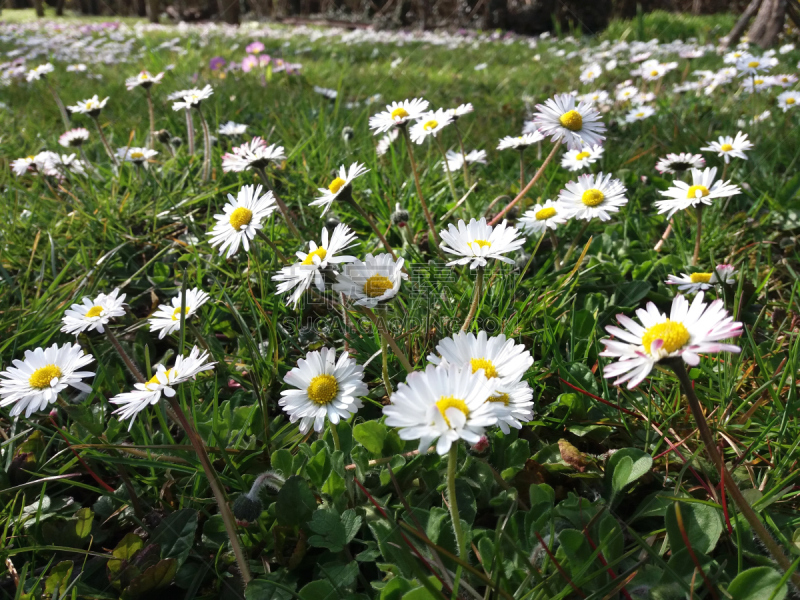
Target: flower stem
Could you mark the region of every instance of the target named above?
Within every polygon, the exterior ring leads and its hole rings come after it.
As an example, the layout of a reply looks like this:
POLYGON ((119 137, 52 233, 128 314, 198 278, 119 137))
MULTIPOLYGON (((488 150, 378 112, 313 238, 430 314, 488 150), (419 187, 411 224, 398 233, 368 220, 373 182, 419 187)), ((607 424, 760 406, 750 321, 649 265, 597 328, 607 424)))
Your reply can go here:
POLYGON ((561 262, 562 266, 567 263, 567 262, 571 256, 580 240, 583 236, 587 229, 590 222, 589 220, 585 220, 583 225, 578 233, 573 240, 565 255, 563 260, 561 262))
POLYGON ((698 204, 696 208, 697 224, 695 244, 693 256, 691 264, 692 266, 696 266, 699 258, 701 242, 702 226, 702 204, 698 204))
POLYGON ((341 449, 341 445, 339 436, 337 426, 331 422, 329 425, 334 444, 335 450, 340 451, 341 449))
POLYGON ((188 149, 190 155, 194 155, 195 151, 195 147, 194 130, 193 120, 190 109, 185 110, 186 115, 187 137, 188 149))
POLYGON ((110 327, 106 326, 105 330, 107 337, 129 370, 137 380, 140 383, 144 383, 146 380, 142 373, 121 345, 117 338, 111 331, 110 327))
MULTIPOLYGON (((452 523, 457 543, 459 558, 463 561, 468 561, 466 542, 462 528, 459 513, 456 494, 456 471, 458 455, 458 443, 454 442, 450 447, 448 459, 447 478, 447 485, 449 509, 452 523)), ((455 574, 453 588, 453 597, 457 597, 457 592, 461 576, 462 568, 459 564, 455 574)))
POLYGON ((63 103, 54 87, 48 82, 45 82, 50 91, 56 103, 58 108, 64 125, 66 130, 69 130, 70 126, 69 116, 63 103))
POLYGON ((148 147, 153 150, 155 141, 155 124, 154 107, 151 94, 151 91, 149 87, 145 88, 148 107, 149 118, 150 126, 150 137, 148 147))
POLYGON ((670 235, 672 231, 673 227, 673 219, 670 219, 666 228, 663 234, 660 239, 654 247, 654 251, 659 252, 670 235))
POLYGON ((252 578, 246 558, 237 537, 235 519, 225 497, 222 487, 218 479, 217 474, 210 461, 203 441, 183 411, 176 397, 168 399, 170 404, 196 453, 210 485, 216 501, 243 580, 246 586, 252 578))
MULTIPOLYGON (((693 389, 692 384, 682 360, 680 358, 667 363, 672 369, 680 381, 683 391, 686 396, 697 425, 699 433, 708 454, 718 471, 722 473, 723 480, 722 484, 741 512, 750 525, 753 531, 765 546, 773 558, 784 571, 788 572, 791 567, 791 562, 786 556, 745 498, 727 468, 722 457, 718 451, 711 431, 708 425, 699 400, 693 389)), ((800 590, 800 574, 794 573, 790 577, 795 586, 800 590)))
POLYGON ((269 237, 262 229, 258 229, 257 234, 266 242, 279 258, 283 263, 288 264, 288 260, 284 254, 280 251, 274 243, 269 237))
POLYGON ((512 201, 499 213, 492 220, 489 224, 494 225, 499 222, 508 211, 518 202, 519 202, 530 189, 538 180, 542 175, 547 167, 554 157, 561 144, 561 139, 555 143, 553 149, 528 183, 512 201))
POLYGON ((114 166, 118 166, 118 162, 104 133, 97 117, 93 117, 94 121, 103 145, 106 152, 114 166))
MULTIPOLYGON (((438 137, 435 137, 435 140, 438 147, 443 158, 443 163, 447 176, 449 185, 453 199, 454 203, 458 203, 459 199, 458 195, 456 191, 452 173, 449 168, 449 166, 445 150, 440 141, 438 137)), ((464 157, 464 163, 466 160, 464 157)))
POLYGON ((202 181, 208 181, 210 177, 211 153, 211 146, 210 135, 208 125, 198 105, 194 108, 196 108, 201 124, 203 132, 204 148, 204 153, 202 169, 202 181))
MULTIPOLYGON (((388 346, 386 338, 382 335, 380 335, 382 360, 382 376, 386 393, 388 399, 390 399, 393 391, 388 369, 388 346)), ((388 329, 385 317, 381 316, 380 320, 384 328, 388 329)))
POLYGON ((468 189, 470 186, 470 181, 468 163, 466 159, 466 154, 464 146, 462 137, 459 129, 457 120, 453 122, 453 123, 456 134, 458 140, 461 153, 464 159, 462 165, 465 187, 468 189))
POLYGON ((393 249, 383 234, 366 211, 364 211, 352 197, 352 193, 348 190, 346 199, 351 207, 363 218, 364 218, 378 237, 386 249, 396 261, 397 257, 393 249))
POLYGON ((290 216, 289 211, 287 206, 270 187, 264 168, 255 169, 264 184, 265 187, 273 192, 273 196, 280 210, 289 229, 299 240, 303 241, 303 238, 290 216))
POLYGON ((461 328, 461 331, 467 331, 477 311, 481 296, 484 276, 484 267, 478 267, 477 272, 473 296, 468 314, 461 328))
POLYGON ((365 307, 360 307, 362 313, 366 315, 378 330, 382 337, 389 345, 396 356, 408 373, 412 373, 414 369, 406 355, 400 348, 396 341, 391 335, 388 330, 388 328, 381 324, 378 318, 373 311, 365 307))
POLYGON ((554 263, 554 267, 556 270, 560 270, 561 266, 558 256, 558 241, 554 230, 548 228, 549 236, 553 249, 554 263))
POLYGON ((405 140, 405 144, 408 152, 415 183, 417 194, 423 209, 426 220, 428 224, 431 235, 438 248, 439 240, 432 217, 422 194, 416 163, 413 152, 412 145, 408 131, 408 127, 404 125, 399 127, 403 133, 405 140))
POLYGON ((525 184, 524 171, 525 171, 524 154, 524 148, 521 148, 519 152, 520 156, 519 167, 520 165, 520 190, 524 189, 525 184))

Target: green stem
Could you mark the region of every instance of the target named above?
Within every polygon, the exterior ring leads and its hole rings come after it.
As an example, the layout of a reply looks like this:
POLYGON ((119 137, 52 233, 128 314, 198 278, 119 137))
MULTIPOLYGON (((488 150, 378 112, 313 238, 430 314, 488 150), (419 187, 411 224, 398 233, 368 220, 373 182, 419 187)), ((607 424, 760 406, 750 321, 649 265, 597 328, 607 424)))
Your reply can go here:
POLYGON ((65 127, 65 130, 69 130, 70 124, 69 116, 63 103, 54 87, 50 83, 45 80, 46 84, 50 91, 56 103, 60 113, 63 123, 65 127))
POLYGON ((266 189, 273 191, 273 196, 281 212, 288 227, 294 236, 298 238, 299 241, 304 241, 301 234, 295 225, 289 214, 289 210, 287 206, 270 187, 265 170, 263 167, 255 169, 262 181, 266 189))
POLYGON ((193 119, 191 113, 191 109, 185 109, 186 117, 187 137, 188 150, 190 155, 194 155, 195 151, 195 143, 194 130, 193 119))
POLYGON ((417 194, 423 209, 424 214, 432 237, 438 249, 439 240, 432 217, 422 194, 416 163, 413 152, 412 145, 407 125, 404 125, 399 127, 405 138, 405 143, 408 153, 414 178, 417 194))
MULTIPOLYGON (((456 475, 459 443, 455 442, 450 447, 448 459, 447 478, 447 485, 449 509, 452 523, 457 543, 459 557, 463 562, 468 562, 468 556, 465 537, 462 529, 456 495, 456 475)), ((462 568, 459 564, 455 574, 453 588, 453 597, 457 598, 457 592, 462 572, 462 568)))
POLYGON ((199 104, 195 108, 200 119, 203 133, 204 145, 204 155, 202 167, 202 181, 208 181, 210 177, 211 151, 211 147, 210 134, 207 122, 202 114, 199 104))
POLYGON ((477 311, 481 296, 484 273, 484 267, 478 267, 473 296, 468 314, 461 328, 461 331, 467 331, 477 311))
MULTIPOLYGON (((435 141, 438 147, 443 158, 443 163, 447 176, 449 185, 453 199, 454 203, 458 203, 459 199, 458 195, 456 191, 452 173, 449 168, 446 153, 442 144, 438 137, 435 137, 435 141)), ((465 157, 464 162, 466 163, 465 157)))
POLYGON ((551 243, 553 247, 554 267, 557 271, 561 269, 561 264, 558 258, 558 242, 557 238, 553 229, 548 228, 549 235, 551 243))
POLYGON ((382 337, 389 345, 396 356, 408 373, 414 372, 414 370, 405 353, 400 348, 395 339, 392 337, 387 328, 382 326, 374 312, 368 308, 364 307, 360 307, 362 313, 366 315, 378 329, 382 337))
POLYGON ((153 150, 155 141, 155 124, 154 107, 151 94, 151 91, 149 87, 145 88, 148 107, 149 118, 150 126, 150 137, 148 147, 153 150))
POLYGON ((352 191, 346 191, 346 199, 348 202, 360 216, 365 219, 384 246, 387 252, 390 253, 396 261, 397 257, 393 249, 386 238, 366 211, 363 210, 355 201, 352 197, 352 191))
POLYGON ((464 146, 462 137, 459 129, 457 119, 453 122, 456 135, 458 140, 461 153, 464 159, 462 164, 463 172, 465 182, 465 186, 468 190, 470 186, 470 181, 468 163, 466 159, 466 154, 464 146))
POLYGON ((696 208, 697 224, 695 244, 691 265, 696 266, 698 262, 700 251, 701 244, 702 224, 702 204, 698 204, 696 208))
POLYGON ((146 379, 131 358, 123 348, 118 340, 107 324, 105 330, 107 336, 109 340, 130 371, 132 373, 139 383, 144 383, 146 379))
POLYGON ((331 422, 329 426, 333 440, 335 450, 340 451, 341 449, 341 445, 339 436, 337 426, 331 422))
POLYGON ((573 240, 565 255, 563 260, 561 262, 561 266, 565 265, 571 256, 580 240, 583 236, 587 229, 590 223, 590 220, 585 220, 581 228, 578 233, 573 240))
POLYGON ((269 237, 262 229, 258 229, 257 233, 270 247, 284 264, 288 264, 290 262, 288 260, 269 237))
POLYGON ((94 121, 103 145, 111 161, 114 166, 118 166, 117 159, 104 133, 97 117, 93 117, 94 121))
MULTIPOLYGON (((388 345, 386 339, 383 335, 380 335, 382 360, 382 376, 387 397, 390 401, 393 390, 388 369, 388 345)), ((385 318, 381 317, 381 321, 384 327, 387 328, 387 326, 385 318)))

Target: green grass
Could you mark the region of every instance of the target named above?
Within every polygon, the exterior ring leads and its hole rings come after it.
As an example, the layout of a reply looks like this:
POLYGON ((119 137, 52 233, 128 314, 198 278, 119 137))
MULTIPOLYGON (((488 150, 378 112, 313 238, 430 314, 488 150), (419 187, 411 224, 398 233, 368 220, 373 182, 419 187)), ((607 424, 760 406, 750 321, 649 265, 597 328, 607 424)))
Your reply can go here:
MULTIPOLYGON (((749 98, 729 86, 710 96, 673 95, 685 62, 659 87, 654 118, 625 125, 621 108, 602 115, 609 130, 604 157, 592 170, 612 173, 626 184, 629 203, 607 223, 592 222, 563 269, 554 265, 580 231, 574 221, 557 231, 558 243, 530 238, 517 270, 490 267, 473 328, 513 337, 528 346, 536 361, 524 377, 534 390, 535 420, 506 436, 493 427, 487 451, 460 449, 456 498, 473 543, 460 593, 495 598, 623 597, 619 583, 632 598, 722 597, 740 572, 739 585, 782 593, 775 568, 755 584, 756 567, 772 564, 727 494, 723 512, 718 473, 707 458, 674 375, 659 368, 634 392, 603 379, 602 328, 651 300, 665 311, 675 293, 666 276, 688 271, 694 243, 694 214, 677 214, 674 234, 659 254, 652 249, 667 225, 653 205, 670 182, 652 167, 667 152, 694 151, 769 107, 773 118, 746 129, 755 145, 747 161, 732 161, 725 176, 744 188, 741 194, 705 209, 700 270, 728 261, 738 269, 737 283, 717 293, 745 327, 740 353, 707 356, 689 373, 735 478, 787 554, 792 553, 800 521, 794 476, 798 457, 797 227, 798 201, 796 114, 778 111, 773 92, 749 98)), ((287 480, 280 490, 263 489, 260 518, 237 530, 255 578, 247 598, 437 598, 457 567, 456 542, 444 497, 446 458, 408 455, 417 447, 382 424, 381 342, 369 322, 349 306, 347 342, 370 389, 357 416, 337 428, 341 451, 329 431, 304 437, 277 406, 285 375, 310 349, 344 346, 342 310, 335 295, 288 308, 270 278, 282 261, 258 238, 251 253, 225 260, 209 247, 206 234, 229 193, 258 180, 254 173, 223 174, 219 164, 228 139, 213 148, 212 182, 201 182, 202 137, 194 157, 183 146, 173 159, 165 146, 146 173, 125 165, 115 176, 90 120, 76 116, 73 123, 93 132, 86 154, 102 176, 61 182, 1 169, 0 286, 0 365, 6 368, 25 351, 74 339, 59 331, 64 310, 83 297, 122 288, 129 310, 112 328, 145 377, 197 343, 209 345, 217 368, 177 387, 179 400, 205 442, 229 500, 247 492, 257 475, 271 469, 287 480), (198 286, 212 295, 190 326, 162 340, 148 330, 146 317, 185 288, 198 286)), ((581 59, 555 56, 549 49, 577 49, 570 41, 447 49, 429 43, 345 45, 336 41, 262 38, 268 54, 304 64, 301 75, 233 73, 222 79, 207 67, 212 56, 241 60, 248 37, 183 35, 184 56, 155 49, 175 31, 146 33, 144 58, 127 65, 86 64, 101 80, 65 72, 60 62, 50 81, 68 106, 96 94, 112 98, 99 119, 113 146, 144 145, 149 124, 143 90, 125 91, 124 78, 146 68, 154 73, 176 65, 154 89, 157 128, 185 138, 185 121, 165 98, 170 91, 210 82, 215 95, 202 106, 212 130, 230 119, 286 148, 287 161, 270 172, 276 193, 288 203, 305 239, 318 241, 323 222, 310 202, 342 163, 363 162, 371 170, 354 185, 354 195, 409 264, 411 276, 387 314, 395 337, 418 370, 439 341, 459 328, 469 308, 476 272, 449 267, 424 243, 425 222, 401 139, 385 157, 376 157, 367 118, 392 100, 422 96, 439 108, 472 101, 477 111, 458 121, 467 149, 487 149, 489 164, 471 168, 476 188, 448 222, 439 220, 456 206, 435 145, 415 146, 422 188, 438 225, 482 215, 496 198, 499 209, 519 192, 519 155, 494 151, 499 137, 518 134, 533 103, 578 88, 581 59), (396 203, 410 212, 408 237, 390 222, 396 203), (340 91, 334 103, 312 91, 314 84, 340 91), (363 100, 378 92, 384 102, 365 107, 363 100)), ((0 420, 0 556, 19 573, 19 588, 7 572, 0 581, 3 598, 34 598, 62 582, 75 598, 232 598, 240 594, 236 565, 210 484, 184 432, 161 403, 141 412, 131 429, 111 415, 110 398, 133 387, 134 379, 105 337, 93 332, 77 339, 95 358, 93 391, 83 398, 67 392, 63 402, 15 422, 4 408, 0 420)), ((57 146, 63 124, 43 83, 4 87, 0 149, 5 162, 57 146)), ((657 15, 614 25, 597 40, 700 38, 727 31, 731 19, 657 15)), ((355 256, 383 251, 365 219, 342 202, 332 212, 360 235, 355 256)), ((555 162, 530 192, 528 202, 555 197, 572 175, 555 162)), ((276 212, 264 230, 286 256, 307 248, 291 236, 276 212)), ((524 154, 530 178, 551 148, 549 142, 524 154)), ((604 75, 597 87, 609 90, 628 77, 628 66, 604 75)), ((387 364, 394 389, 407 375, 393 354, 387 364)), ((694 69, 720 69, 722 59, 711 54, 692 63, 694 69)), ((791 52, 775 72, 794 72, 799 53, 791 52)), ((458 147, 451 126, 440 134, 446 148, 458 147)), ((458 197, 467 191, 461 173, 453 173, 458 197)))

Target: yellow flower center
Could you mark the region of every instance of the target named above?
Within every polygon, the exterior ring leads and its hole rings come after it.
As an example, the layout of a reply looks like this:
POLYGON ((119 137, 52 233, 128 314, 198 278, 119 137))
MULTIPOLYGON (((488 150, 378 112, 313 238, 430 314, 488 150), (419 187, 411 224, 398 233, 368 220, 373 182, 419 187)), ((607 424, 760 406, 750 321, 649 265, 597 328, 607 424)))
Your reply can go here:
MULTIPOLYGON (((157 375, 152 376, 147 382, 145 386, 147 389, 152 390, 150 386, 155 385, 160 385, 157 375)), ((168 383, 170 376, 174 373, 174 369, 169 369, 164 372, 168 383)))
POLYGON ((423 126, 423 127, 426 131, 430 131, 438 127, 439 123, 435 120, 428 120, 423 126))
POLYGON ((310 400, 315 404, 321 406, 326 405, 332 402, 338 393, 338 382, 334 376, 326 374, 323 374, 313 377, 307 389, 307 394, 310 400))
POLYGON ((235 231, 239 231, 242 227, 250 224, 253 215, 252 211, 244 207, 238 207, 231 213, 229 221, 235 231))
POLYGON ((787 98, 786 98, 785 102, 788 106, 789 105, 795 104, 796 101, 795 98, 791 97, 787 98))
POLYGON ((392 120, 408 118, 409 114, 404 107, 398 107, 392 111, 391 116, 392 120))
POLYGON ((535 218, 540 221, 542 220, 546 220, 556 215, 556 209, 552 207, 548 207, 540 210, 535 213, 535 218))
POLYGON ((304 265, 313 265, 314 263, 313 259, 316 256, 320 258, 320 260, 324 260, 327 254, 326 249, 320 247, 315 250, 307 255, 306 259, 303 260, 301 264, 304 265))
POLYGON ((764 83, 764 80, 762 79, 758 79, 754 80, 754 82, 755 85, 760 85, 764 83))
POLYGON ((757 61, 750 61, 747 66, 750 68, 754 68, 758 67, 760 63, 757 61))
POLYGON ((346 183, 346 181, 340 177, 336 177, 330 184, 328 187, 329 191, 333 194, 337 194, 340 190, 346 183))
POLYGON ((679 322, 669 320, 653 326, 647 329, 642 337, 642 344, 649 355, 652 343, 656 340, 662 340, 663 344, 662 349, 669 353, 674 352, 683 347, 690 340, 690 334, 684 325, 679 322))
POLYGON ((363 292, 371 298, 382 296, 387 290, 391 290, 393 287, 392 281, 387 277, 380 275, 370 276, 364 285, 363 292))
POLYGON ((602 203, 605 197, 603 193, 600 190, 592 188, 583 192, 581 199, 582 203, 587 206, 592 207, 596 206, 602 203))
POLYGON ((652 70, 650 74, 654 77, 657 76, 658 76, 659 72, 656 70, 652 70))
POLYGON ((139 160, 144 159, 144 155, 143 153, 138 151, 135 151, 130 153, 131 158, 135 160, 139 160))
POLYGON ((559 120, 562 126, 572 131, 578 131, 582 128, 583 122, 581 114, 575 110, 571 110, 561 116, 559 120))
POLYGON ((100 316, 104 309, 102 306, 93 306, 86 312, 85 317, 90 318, 96 317, 100 316))
POLYGON ((493 364, 490 360, 483 358, 472 358, 470 362, 473 374, 482 368, 486 377, 490 379, 498 376, 498 372, 493 364))
POLYGON ((36 370, 29 378, 29 383, 30 387, 40 390, 47 388, 49 388, 53 379, 62 377, 62 371, 57 365, 50 364, 36 370))
POLYGON ((508 406, 510 402, 509 394, 505 393, 499 393, 499 394, 489 397, 487 401, 490 402, 502 403, 506 406, 508 406))
MULTIPOLYGON (((173 314, 171 318, 174 322, 180 320, 180 314, 181 310, 180 307, 178 307, 174 309, 173 314)), ((190 306, 186 306, 185 309, 184 314, 188 315, 190 310, 190 306)))
POLYGON ((491 247, 491 242, 490 242, 486 240, 479 239, 475 239, 477 240, 473 240, 473 243, 478 245, 478 246, 482 248, 485 247, 491 247))
POLYGON ((722 144, 720 147, 720 149, 724 152, 730 152, 732 149, 733 151, 733 146, 730 144, 722 144))
POLYGON ((694 273, 690 275, 690 279, 692 283, 709 283, 713 273, 694 273))
POLYGON ((576 155, 575 158, 577 160, 583 160, 589 157, 590 153, 586 151, 583 151, 576 155))
POLYGON ((698 191, 700 193, 700 197, 704 197, 709 195, 709 191, 707 187, 700 185, 692 185, 688 190, 687 194, 687 198, 697 198, 698 191))
POLYGON ((470 412, 464 400, 450 396, 442 396, 436 403, 437 407, 448 426, 452 426, 446 414, 446 411, 451 408, 455 408, 463 413, 468 419, 470 412))
POLYGON ((32 161, 35 160, 35 156, 31 155, 30 155, 26 157, 27 159, 32 161))

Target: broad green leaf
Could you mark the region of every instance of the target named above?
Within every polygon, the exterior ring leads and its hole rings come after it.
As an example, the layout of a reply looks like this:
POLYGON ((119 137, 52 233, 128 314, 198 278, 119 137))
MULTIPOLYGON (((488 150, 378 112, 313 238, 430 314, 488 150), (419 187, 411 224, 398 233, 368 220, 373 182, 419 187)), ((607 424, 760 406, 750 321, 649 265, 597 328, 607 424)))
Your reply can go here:
POLYGON ((716 545, 723 530, 723 522, 719 510, 705 504, 682 502, 674 502, 671 507, 667 509, 665 523, 670 547, 674 553, 686 547, 678 523, 678 510, 682 521, 685 534, 694 552, 706 554, 710 553, 716 545))
POLYGON ((296 526, 302 525, 308 521, 317 507, 316 499, 305 480, 299 476, 291 476, 285 483, 278 494, 276 505, 278 522, 283 525, 296 526))
POLYGON ((87 507, 88 508, 83 508, 77 511, 75 516, 77 520, 75 527, 75 532, 79 538, 85 538, 90 534, 94 515, 91 509, 87 507))
POLYGON ((51 569, 45 582, 45 594, 51 596, 55 594, 57 589, 59 597, 64 594, 68 585, 73 569, 73 561, 64 561, 60 562, 51 569))
POLYGON ((353 429, 353 438, 363 446, 371 453, 379 456, 382 454, 385 442, 388 435, 388 428, 383 424, 376 421, 369 421, 356 425, 353 429))
POLYGON ((608 495, 612 504, 618 501, 620 495, 626 488, 648 472, 652 467, 652 457, 644 451, 634 448, 625 448, 614 453, 608 461, 605 471, 605 483, 608 495))
POLYGON ((159 525, 153 533, 151 543, 160 545, 162 558, 173 558, 177 560, 179 566, 186 560, 192 548, 197 527, 197 511, 187 508, 175 512, 167 516, 159 525))
POLYGON ((728 594, 736 600, 782 600, 787 596, 788 588, 787 583, 781 583, 782 574, 770 567, 762 566, 748 569, 738 574, 728 586, 728 594))

